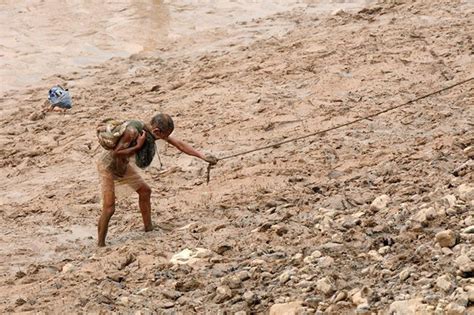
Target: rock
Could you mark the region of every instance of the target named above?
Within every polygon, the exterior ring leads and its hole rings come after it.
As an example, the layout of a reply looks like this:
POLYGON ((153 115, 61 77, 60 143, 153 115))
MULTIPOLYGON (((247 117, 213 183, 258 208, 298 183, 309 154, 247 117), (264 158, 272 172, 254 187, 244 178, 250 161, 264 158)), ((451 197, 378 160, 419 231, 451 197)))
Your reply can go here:
POLYGON ((279 304, 275 304, 271 307, 269 311, 269 315, 297 315, 300 310, 302 310, 302 301, 294 301, 296 302, 283 303, 279 304))
POLYGON ((174 307, 175 305, 175 303, 170 301, 166 301, 162 303, 159 306, 164 309, 169 309, 174 307))
POLYGON ((233 314, 235 315, 247 315, 246 311, 238 311, 233 314))
POLYGON ((342 301, 346 299, 347 297, 347 292, 345 291, 340 291, 340 293, 339 291, 335 297, 333 302, 336 303, 340 301, 342 301))
POLYGON ((390 201, 390 197, 387 195, 382 195, 374 199, 370 206, 370 209, 377 211, 381 211, 381 210, 385 209, 390 201))
POLYGON ((197 279, 191 278, 187 278, 187 279, 180 281, 176 282, 175 287, 176 290, 180 292, 188 292, 193 291, 200 287, 201 287, 201 283, 196 280, 197 279))
POLYGON ((42 119, 46 116, 46 113, 44 112, 35 112, 33 113, 29 116, 29 118, 30 120, 35 121, 42 119))
POLYGON ((126 306, 130 304, 130 302, 129 298, 125 296, 121 296, 120 298, 119 296, 118 303, 118 304, 126 306))
POLYGON ((448 304, 445 309, 445 314, 448 315, 464 315, 466 310, 467 309, 463 306, 453 302, 448 304))
POLYGON ((223 284, 224 284, 228 285, 231 289, 235 289, 240 288, 242 284, 242 280, 236 275, 232 275, 228 277, 227 277, 223 280, 223 284))
POLYGON ((474 286, 467 286, 466 289, 468 296, 468 300, 470 303, 474 303, 474 286))
POLYGON ((308 264, 311 264, 317 262, 318 258, 319 258, 323 255, 322 254, 319 250, 315 250, 312 254, 306 257, 305 257, 303 261, 308 264))
POLYGON ((448 274, 445 274, 445 275, 438 277, 436 281, 436 286, 442 290, 447 293, 451 292, 455 287, 454 280, 452 276, 448 274))
POLYGON ((208 258, 212 256, 212 251, 202 248, 196 248, 196 250, 191 250, 186 248, 180 252, 172 256, 171 260, 170 258, 170 263, 175 264, 187 264, 191 265, 205 258, 208 258))
POLYGON ((214 299, 215 303, 219 304, 224 302, 232 298, 233 297, 232 290, 227 286, 218 286, 216 290, 216 295, 214 299))
POLYGON ((446 195, 441 199, 441 203, 447 208, 453 208, 456 203, 456 196, 452 195, 446 195))
POLYGON ((437 242, 438 242, 441 247, 454 247, 452 246, 456 245, 456 237, 455 233, 451 230, 447 230, 437 233, 435 237, 437 242))
POLYGON ((428 207, 430 208, 424 208, 419 210, 412 218, 414 221, 425 225, 428 223, 426 222, 433 220, 436 216, 437 214, 434 208, 432 207, 428 207))
POLYGON ((474 272, 474 262, 465 254, 463 254, 456 258, 455 262, 459 270, 465 273, 467 273, 474 272))
POLYGON ((464 229, 463 229, 462 233, 471 234, 473 234, 474 232, 474 225, 472 225, 468 227, 464 229))
POLYGON ((466 184, 463 184, 458 187, 458 191, 460 199, 465 201, 468 202, 474 200, 474 186, 466 184))
POLYGON ((299 253, 298 253, 291 257, 291 260, 290 260, 292 264, 297 264, 301 262, 303 258, 303 254, 299 253))
POLYGON ((390 305, 388 314, 395 315, 409 315, 426 314, 428 313, 427 309, 427 305, 423 304, 422 302, 423 298, 418 298, 416 299, 415 299, 399 301, 394 302, 390 305))
POLYGON ((334 260, 333 258, 329 256, 324 256, 326 257, 322 257, 317 260, 318 262, 318 266, 322 268, 326 268, 330 267, 334 264, 334 260))
POLYGON ((67 273, 72 271, 76 268, 75 267, 72 263, 68 263, 64 265, 62 269, 63 274, 64 273, 67 273))
POLYGON ((275 233, 279 236, 283 236, 284 234, 288 233, 288 228, 284 226, 280 225, 276 224, 278 225, 273 225, 272 224, 271 229, 275 231, 275 233))
POLYGON ((399 277, 400 281, 403 282, 409 278, 411 274, 411 269, 409 268, 408 268, 404 269, 404 270, 400 272, 399 277))
POLYGON ((391 247, 389 246, 382 246, 384 247, 379 248, 377 252, 381 255, 385 255, 389 253, 391 249, 391 247))
POLYGON ((162 295, 166 298, 172 300, 176 300, 182 296, 182 294, 181 293, 174 290, 167 290, 165 289, 161 291, 162 295))
POLYGON ((267 264, 266 263, 264 260, 260 259, 254 259, 256 260, 252 260, 250 263, 251 266, 255 266, 267 264))
POLYGON ((352 300, 353 304, 357 306, 361 305, 365 305, 370 303, 371 297, 373 294, 373 290, 367 287, 363 287, 362 289, 355 291, 357 292, 352 295, 352 300))
POLYGON ((220 255, 221 255, 228 251, 232 249, 232 246, 228 244, 220 244, 214 247, 213 246, 213 251, 220 255))
POLYGON ((312 308, 317 309, 319 305, 323 300, 323 298, 319 296, 313 296, 306 298, 304 302, 304 305, 312 308))
POLYGON ((332 281, 329 277, 324 277, 316 282, 316 286, 317 290, 321 292, 325 295, 327 296, 335 292, 335 287, 332 281))
POLYGON ((244 300, 249 306, 253 305, 258 304, 259 300, 258 296, 253 292, 251 291, 246 291, 242 296, 244 300))
POLYGON ((288 270, 286 271, 285 271, 278 277, 280 284, 284 284, 288 281, 289 281, 290 278, 292 274, 292 272, 288 270))
POLYGON ((245 281, 249 279, 250 279, 250 273, 248 271, 244 270, 237 272, 237 275, 241 281, 245 281))

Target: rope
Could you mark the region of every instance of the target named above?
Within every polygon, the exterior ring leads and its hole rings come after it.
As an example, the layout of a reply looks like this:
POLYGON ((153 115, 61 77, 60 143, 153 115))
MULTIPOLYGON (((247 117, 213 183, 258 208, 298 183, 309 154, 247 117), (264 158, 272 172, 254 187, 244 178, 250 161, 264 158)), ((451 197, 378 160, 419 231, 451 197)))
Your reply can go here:
POLYGON ((394 106, 388 108, 366 116, 338 125, 329 128, 286 140, 261 147, 256 148, 238 153, 233 154, 219 158, 218 160, 224 160, 233 158, 239 156, 271 148, 282 145, 288 143, 293 142, 321 134, 338 129, 357 123, 361 121, 366 120, 397 109, 418 101, 440 93, 466 83, 474 79, 473 77, 467 79, 438 90, 430 93, 408 101, 402 104, 394 106))
MULTIPOLYGON (((448 86, 432 92, 406 102, 395 106, 389 107, 385 109, 363 117, 341 124, 311 133, 297 137, 278 142, 268 145, 237 153, 218 158, 218 160, 225 160, 248 154, 259 151, 279 146, 288 143, 293 142, 318 135, 323 134, 327 132, 342 128, 380 115, 400 108, 429 97, 440 93, 466 83, 470 81, 474 80, 474 77, 472 77, 448 86)), ((209 164, 207 170, 207 183, 209 183, 210 177, 211 164, 209 164)))

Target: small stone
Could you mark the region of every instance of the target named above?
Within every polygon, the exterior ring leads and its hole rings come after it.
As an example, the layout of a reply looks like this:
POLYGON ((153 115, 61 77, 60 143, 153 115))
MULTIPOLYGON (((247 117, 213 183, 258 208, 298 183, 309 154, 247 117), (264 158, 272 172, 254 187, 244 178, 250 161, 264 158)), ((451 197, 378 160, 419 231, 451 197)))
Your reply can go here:
POLYGON ((391 248, 390 246, 384 246, 380 248, 379 248, 377 252, 381 255, 385 255, 390 252, 391 248))
POLYGON ((333 258, 329 256, 325 256, 318 259, 318 266, 322 268, 326 268, 330 267, 334 264, 334 260, 333 258))
POLYGON ((254 292, 250 291, 246 291, 243 295, 243 298, 245 301, 249 306, 257 304, 259 302, 259 298, 258 297, 254 292))
POLYGON ((219 304, 224 302, 232 298, 233 294, 232 295, 232 290, 227 286, 218 286, 216 290, 216 295, 214 299, 215 303, 219 304))
POLYGON ((464 229, 463 229, 462 233, 471 234, 473 234, 474 232, 474 225, 472 225, 468 227, 464 229))
POLYGON ((405 315, 426 314, 427 312, 427 305, 422 302, 423 298, 419 298, 417 299, 413 299, 393 302, 390 306, 389 309, 388 314, 395 315, 405 315))
POLYGON ((245 311, 238 311, 233 314, 235 315, 247 315, 247 312, 245 311))
POLYGON ((260 259, 256 259, 252 261, 251 260, 250 265, 255 266, 267 264, 266 263, 264 260, 260 259))
POLYGON ((453 302, 448 304, 445 309, 446 315, 464 315, 466 310, 467 309, 463 306, 453 302))
POLYGON ((315 309, 317 309, 319 305, 323 300, 324 299, 319 296, 312 296, 310 297, 305 299, 304 303, 305 305, 315 309))
POLYGON ((242 283, 242 281, 239 276, 235 275, 234 275, 225 279, 225 284, 226 284, 232 289, 236 289, 241 287, 242 283))
POLYGON ((334 303, 335 303, 345 300, 347 297, 347 292, 345 291, 341 291, 339 292, 338 292, 334 299, 334 303))
POLYGON ((180 292, 188 292, 193 291, 200 287, 201 285, 202 284, 195 279, 191 278, 180 281, 176 282, 175 287, 176 290, 180 292))
POLYGON ((468 286, 466 289, 468 296, 468 300, 470 303, 474 303, 474 286, 468 286))
POLYGON ((285 271, 278 277, 280 284, 284 284, 289 281, 290 278, 292 273, 291 272, 287 270, 288 271, 285 271))
POLYGON ((410 277, 411 273, 411 270, 408 268, 404 269, 401 273, 400 271, 399 277, 400 281, 404 282, 406 280, 410 277))
POLYGON ((456 245, 456 237, 455 233, 451 230, 447 230, 437 233, 435 237, 437 242, 438 242, 441 247, 454 247, 452 246, 456 245))
POLYGON ((374 199, 370 206, 371 209, 373 210, 380 211, 386 208, 388 204, 390 201, 390 197, 387 195, 382 195, 374 199))
POLYGON ((76 268, 75 267, 72 263, 68 263, 64 265, 62 269, 63 274, 64 273, 67 273, 72 271, 76 268))
POLYGON ((335 289, 334 285, 330 278, 328 277, 324 277, 316 282, 316 286, 317 290, 323 293, 323 294, 327 296, 333 293, 334 293, 335 289))
POLYGON ((130 302, 129 298, 125 296, 121 296, 120 298, 119 296, 118 303, 118 304, 122 305, 127 306, 130 302))
POLYGON ((269 315, 296 315, 302 308, 302 301, 294 301, 296 302, 283 303, 279 304, 275 304, 271 307, 269 311, 269 315))
POLYGON ((363 287, 362 289, 355 291, 357 292, 352 295, 352 300, 353 304, 357 306, 360 305, 369 304, 371 297, 373 294, 373 290, 367 287, 363 287))
POLYGON ((171 300, 176 300, 183 295, 181 293, 174 290, 165 290, 167 289, 161 291, 161 292, 164 297, 167 298, 171 300))
POLYGON ((250 273, 248 271, 244 270, 237 272, 237 275, 241 281, 245 281, 249 279, 250 279, 250 273))
POLYGON ((303 258, 303 254, 299 253, 295 254, 295 255, 291 257, 291 263, 295 264, 300 262, 303 258))
POLYGON ((161 309, 162 308, 165 309, 169 309, 174 307, 175 305, 175 303, 170 301, 166 301, 160 304, 161 309))
POLYGON ((456 203, 456 196, 452 195, 445 195, 441 200, 442 204, 447 208, 453 208, 456 203))
POLYGON ((438 277, 436 281, 436 286, 447 293, 451 292, 455 287, 454 280, 452 276, 448 274, 445 274, 445 275, 438 277))
POLYGON ((463 184, 458 187, 459 198, 467 202, 474 200, 474 186, 472 186, 467 184, 463 184))
POLYGON ((474 262, 465 254, 463 254, 456 258, 455 262, 459 270, 465 273, 467 273, 474 272, 474 262))

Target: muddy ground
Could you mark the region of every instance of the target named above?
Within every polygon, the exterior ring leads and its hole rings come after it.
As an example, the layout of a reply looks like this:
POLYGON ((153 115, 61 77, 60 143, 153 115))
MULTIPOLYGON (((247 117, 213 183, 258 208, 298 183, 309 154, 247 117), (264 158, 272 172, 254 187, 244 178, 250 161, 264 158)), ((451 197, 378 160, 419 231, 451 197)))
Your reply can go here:
POLYGON ((154 232, 144 233, 135 194, 121 194, 110 228, 107 248, 96 248, 96 226, 101 207, 95 161, 101 152, 95 137, 95 125, 105 117, 146 119, 157 112, 167 112, 175 118, 176 136, 220 157, 324 129, 364 116, 474 76, 473 50, 474 7, 470 1, 387 1, 356 12, 339 11, 327 16, 300 9, 205 33, 161 46, 158 53, 113 60, 80 72, 51 77, 38 86, 22 91, 9 91, 1 98, 0 139, 1 143, 0 226, 0 312, 85 313, 133 312, 175 314, 233 312, 287 314, 292 313, 410 313, 460 314, 474 312, 473 186, 474 130, 474 81, 371 119, 315 137, 222 161, 212 170, 210 183, 206 186, 206 164, 160 142, 161 169, 157 158, 143 174, 152 188, 154 232), (58 82, 70 88, 75 107, 67 113, 39 113, 50 85, 58 82), (197 257, 173 263, 172 256, 187 249, 197 257))

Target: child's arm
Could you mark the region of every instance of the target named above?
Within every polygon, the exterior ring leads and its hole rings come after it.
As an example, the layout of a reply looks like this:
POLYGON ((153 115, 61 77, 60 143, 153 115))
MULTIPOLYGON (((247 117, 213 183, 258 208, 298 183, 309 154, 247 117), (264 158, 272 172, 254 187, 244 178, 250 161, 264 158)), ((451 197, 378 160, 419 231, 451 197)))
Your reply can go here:
POLYGON ((126 129, 113 151, 113 156, 129 156, 135 153, 140 150, 144 143, 146 139, 146 132, 142 132, 137 138, 136 133, 129 129, 126 129), (137 143, 135 146, 131 147, 129 146, 136 137, 137 143))
POLYGON ((204 154, 199 151, 195 149, 190 145, 178 139, 171 136, 168 136, 165 140, 169 143, 174 146, 179 150, 189 155, 197 157, 211 164, 216 164, 217 162, 217 158, 209 154, 204 154))

